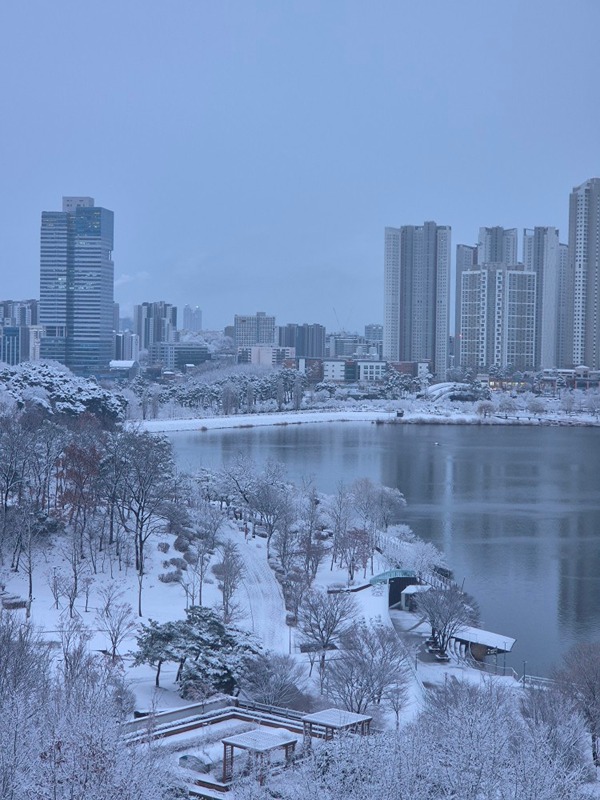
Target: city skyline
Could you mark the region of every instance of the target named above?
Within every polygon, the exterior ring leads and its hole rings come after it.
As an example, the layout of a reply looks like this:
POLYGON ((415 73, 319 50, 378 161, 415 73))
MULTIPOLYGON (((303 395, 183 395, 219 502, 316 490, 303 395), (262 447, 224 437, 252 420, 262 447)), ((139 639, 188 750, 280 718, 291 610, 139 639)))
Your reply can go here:
POLYGON ((202 4, 185 0, 169 8, 151 0, 140 8, 107 0, 100 16, 93 7, 66 0, 59 5, 5 3, 0 10, 0 24, 6 33, 0 61, 7 79, 0 90, 3 191, 1 196, 4 296, 31 297, 37 284, 39 210, 53 207, 57 196, 90 192, 120 220, 115 241, 116 297, 126 314, 142 299, 164 297, 180 308, 191 298, 203 308, 206 329, 223 328, 230 320, 230 309, 249 314, 258 308, 275 309, 283 321, 307 315, 331 328, 361 329, 363 321, 381 320, 381 227, 437 219, 452 225, 454 242, 473 242, 480 225, 526 228, 553 226, 567 232, 569 190, 600 171, 597 137, 600 121, 595 75, 600 74, 600 56, 595 41, 600 22, 599 3, 579 0, 567 6, 554 0, 508 1, 493 7, 468 0, 458 5, 437 0, 410 6, 386 1, 370 6, 351 0, 341 5, 292 2, 275 6, 248 3, 202 4), (90 76, 101 65, 99 81, 90 76))
MULTIPOLYGON (((451 270, 451 226, 430 222, 385 229, 383 297, 384 325, 364 323, 366 327, 382 329, 380 356, 391 362, 428 362, 436 380, 444 380, 447 368, 454 366, 479 369, 512 365, 520 370, 571 368, 585 364, 593 370, 600 369, 600 329, 597 324, 600 295, 600 178, 591 178, 572 190, 569 199, 569 245, 560 242, 560 233, 555 227, 524 228, 521 261, 517 228, 480 227, 476 245, 459 244, 456 248, 455 270, 451 270), (451 287, 454 283, 456 319, 451 321, 451 287), (454 349, 449 338, 455 333, 454 349)), ((132 337, 113 338, 122 329, 118 303, 114 303, 113 212, 97 206, 91 196, 62 196, 62 211, 42 211, 40 259, 40 357, 58 360, 78 373, 106 369, 110 360, 147 350, 154 361, 167 359, 173 365, 183 342, 165 357, 163 345, 179 343, 178 330, 201 332, 202 309, 184 305, 184 325, 178 326, 177 307, 163 300, 134 305, 132 337)), ((234 314, 234 325, 225 327, 238 349, 266 345, 292 348, 285 357, 305 354, 304 336, 296 342, 297 323, 287 323, 288 333, 283 342, 275 316, 262 311, 252 315, 234 314)), ((26 302, 5 301, 2 325, 2 358, 12 364, 22 360, 35 348, 34 313, 26 302), (24 315, 32 317, 28 323, 15 321, 24 315)), ((320 345, 310 347, 311 356, 324 349, 325 326, 303 323, 303 328, 322 329, 320 345)), ((206 353, 189 353, 204 359, 206 353)))

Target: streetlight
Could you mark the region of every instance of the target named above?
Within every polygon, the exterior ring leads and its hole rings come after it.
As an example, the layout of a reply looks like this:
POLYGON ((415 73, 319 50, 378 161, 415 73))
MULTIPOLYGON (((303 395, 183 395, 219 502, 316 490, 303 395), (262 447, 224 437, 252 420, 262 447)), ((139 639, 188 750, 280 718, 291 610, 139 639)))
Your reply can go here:
POLYGON ((527 662, 525 659, 523 662, 523 685, 525 685, 526 675, 526 670, 527 662))

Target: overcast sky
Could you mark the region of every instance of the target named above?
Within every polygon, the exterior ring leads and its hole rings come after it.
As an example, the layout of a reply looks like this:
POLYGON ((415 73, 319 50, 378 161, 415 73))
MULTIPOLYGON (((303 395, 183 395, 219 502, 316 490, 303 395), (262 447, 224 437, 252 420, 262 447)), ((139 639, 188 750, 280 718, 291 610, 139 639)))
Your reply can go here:
POLYGON ((0 216, 2 299, 39 295, 39 231, 41 210, 60 210, 62 194, 90 195, 115 213, 115 299, 129 312, 134 303, 162 299, 178 304, 201 305, 206 329, 223 328, 234 316, 263 310, 276 315, 277 322, 321 322, 329 328, 361 329, 366 322, 382 322, 383 230, 386 225, 419 224, 428 219, 453 226, 453 243, 475 243, 479 225, 527 226, 556 225, 567 241, 568 194, 573 186, 600 174, 600 0, 371 0, 230 0, 102 0, 92 3, 76 0, 2 0, 0 7, 0 216))

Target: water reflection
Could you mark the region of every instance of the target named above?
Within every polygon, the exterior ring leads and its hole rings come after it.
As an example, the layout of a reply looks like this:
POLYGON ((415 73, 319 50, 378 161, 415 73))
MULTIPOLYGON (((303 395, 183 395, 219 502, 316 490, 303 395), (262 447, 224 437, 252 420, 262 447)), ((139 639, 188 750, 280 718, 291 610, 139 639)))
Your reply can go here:
POLYGON ((531 673, 547 674, 566 646, 581 638, 600 638, 600 430, 589 428, 509 428, 478 426, 425 426, 336 423, 170 435, 182 467, 218 467, 242 452, 260 463, 270 458, 283 462, 292 481, 311 476, 319 489, 332 493, 341 479, 347 483, 364 476, 400 489, 407 498, 406 522, 420 535, 443 549, 460 582, 479 599, 485 626, 518 639, 512 663, 519 671, 524 658, 531 673))

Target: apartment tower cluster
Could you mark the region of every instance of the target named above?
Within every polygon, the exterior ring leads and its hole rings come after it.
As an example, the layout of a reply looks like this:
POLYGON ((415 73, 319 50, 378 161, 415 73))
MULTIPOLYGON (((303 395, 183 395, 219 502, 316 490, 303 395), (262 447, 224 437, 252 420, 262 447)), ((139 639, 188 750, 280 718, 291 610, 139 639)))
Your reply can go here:
POLYGON ((459 244, 456 249, 455 276, 454 336, 450 337, 450 227, 427 221, 424 225, 385 229, 384 268, 384 358, 390 361, 427 361, 436 378, 443 380, 450 365, 483 372, 493 367, 519 370, 570 369, 585 366, 592 370, 600 370, 600 179, 594 178, 573 189, 570 197, 568 245, 560 242, 557 227, 537 227, 523 231, 520 261, 517 228, 481 227, 476 245, 459 244))

